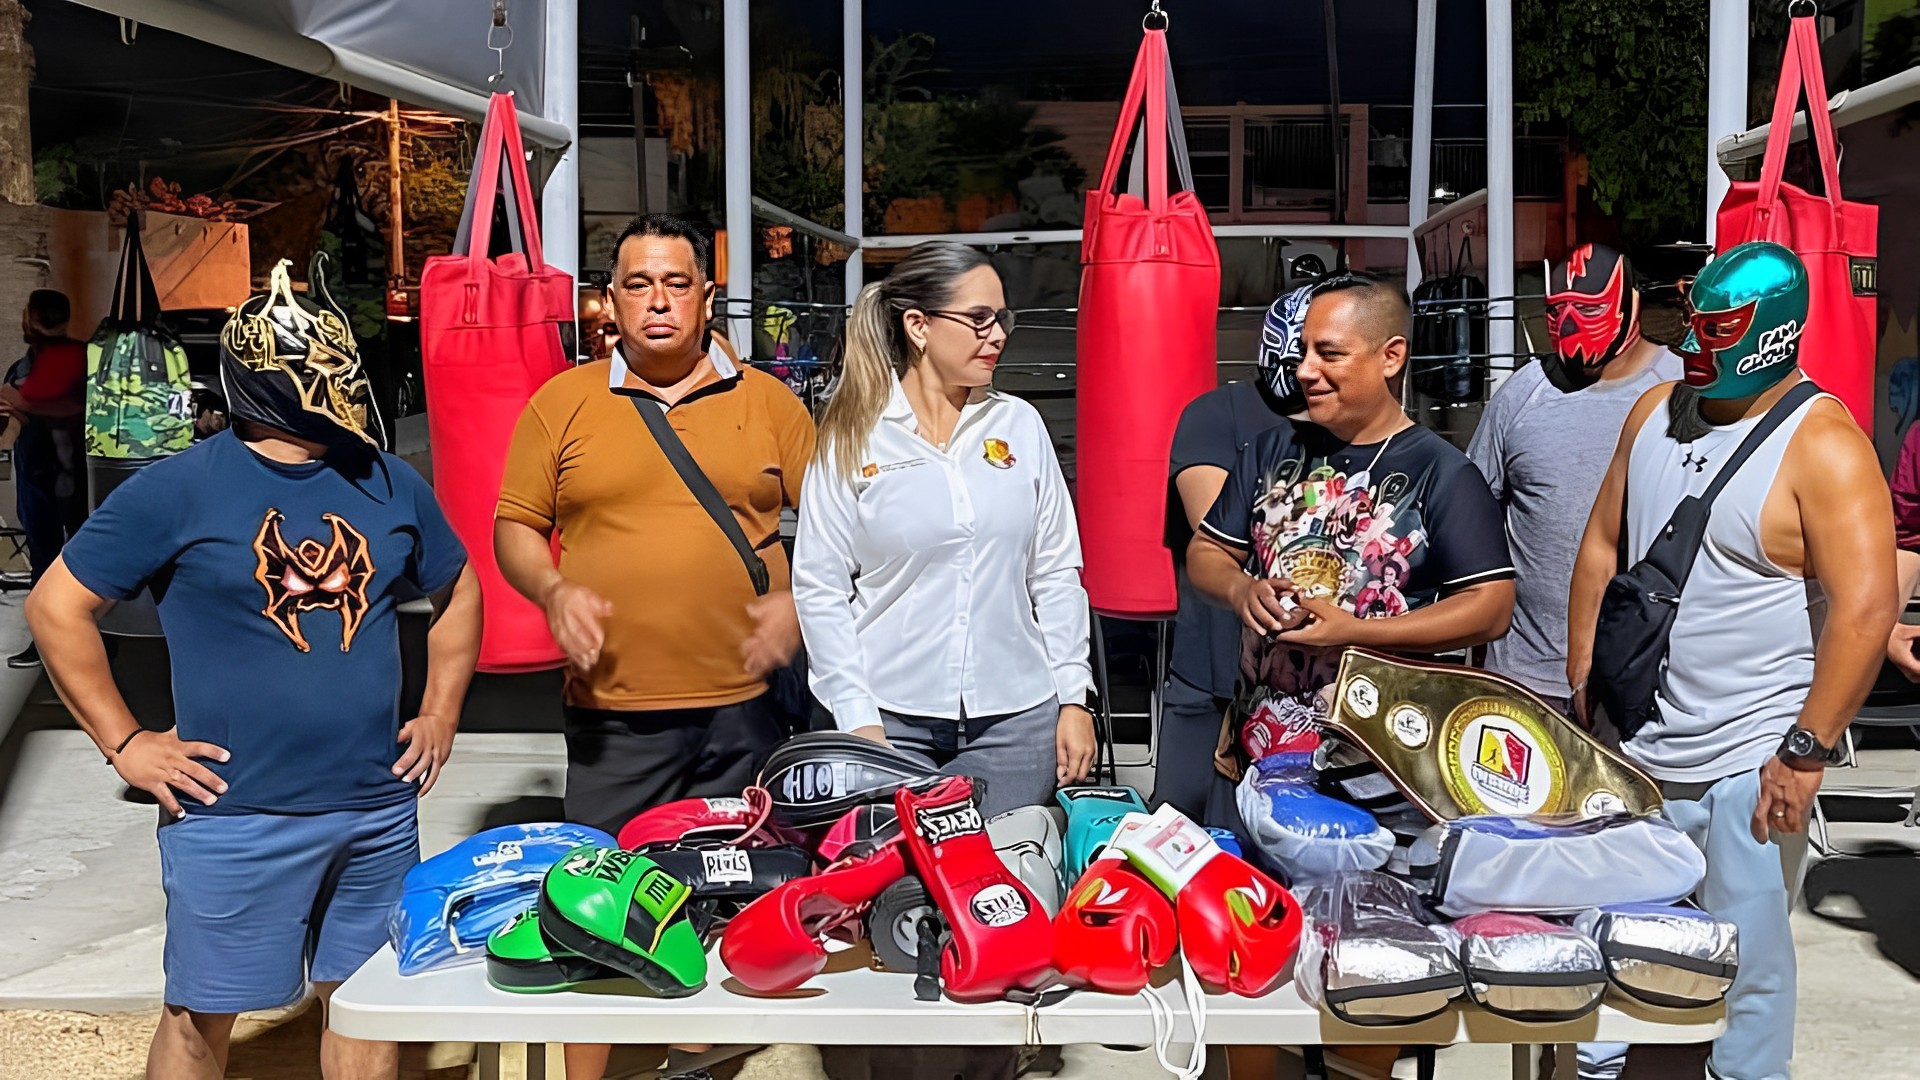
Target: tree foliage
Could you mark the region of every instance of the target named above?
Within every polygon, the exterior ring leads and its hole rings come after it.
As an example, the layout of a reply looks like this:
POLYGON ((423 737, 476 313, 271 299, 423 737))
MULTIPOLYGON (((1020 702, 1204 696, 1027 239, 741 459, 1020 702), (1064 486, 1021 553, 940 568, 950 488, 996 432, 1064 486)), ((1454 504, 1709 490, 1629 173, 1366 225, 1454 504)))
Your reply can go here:
MULTIPOLYGON (((924 84, 941 70, 934 65, 936 41, 925 33, 903 33, 887 41, 872 36, 867 43, 864 86, 866 221, 880 221, 892 200, 937 194, 952 203, 969 194, 1013 193, 1022 179, 1038 174, 1059 174, 1070 187, 1082 180, 1081 172, 1061 146, 1058 132, 1032 126, 1033 108, 1015 102, 965 95, 937 95, 924 84)), ((754 190, 774 203, 811 219, 835 224, 842 218, 844 129, 839 75, 805 39, 786 33, 767 49, 770 63, 755 71, 753 101, 756 138, 753 162, 754 190)))
POLYGON ((1521 0, 1514 13, 1516 96, 1523 119, 1563 122, 1576 150, 1587 157, 1594 201, 1600 210, 1618 218, 1630 239, 1640 242, 1698 237, 1705 201, 1708 45, 1706 0, 1521 0))

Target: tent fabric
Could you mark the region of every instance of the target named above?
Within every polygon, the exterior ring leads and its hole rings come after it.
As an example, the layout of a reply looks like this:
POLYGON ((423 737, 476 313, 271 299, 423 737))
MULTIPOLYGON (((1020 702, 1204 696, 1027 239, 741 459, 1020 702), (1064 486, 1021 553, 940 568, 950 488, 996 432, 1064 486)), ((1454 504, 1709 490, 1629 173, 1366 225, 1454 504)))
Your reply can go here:
POLYGON ((512 41, 500 55, 488 48, 490 4, 461 5, 453 16, 445 5, 414 0, 76 0, 83 5, 377 93, 474 120, 484 119, 491 91, 513 92, 526 139, 549 148, 564 147, 571 141, 564 125, 543 119, 547 0, 511 0, 507 12, 512 41), (504 76, 497 85, 487 82, 504 61, 504 76))

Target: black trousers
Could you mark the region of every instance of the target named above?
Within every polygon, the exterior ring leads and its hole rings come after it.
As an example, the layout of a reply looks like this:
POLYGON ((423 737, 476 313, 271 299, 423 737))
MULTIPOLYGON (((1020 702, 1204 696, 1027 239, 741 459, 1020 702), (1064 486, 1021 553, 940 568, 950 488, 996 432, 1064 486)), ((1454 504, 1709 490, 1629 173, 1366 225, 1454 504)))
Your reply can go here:
POLYGON ((755 781, 768 756, 785 736, 779 717, 765 694, 745 702, 710 708, 638 711, 603 710, 566 706, 565 724, 568 764, 564 803, 567 820, 615 834, 638 813, 673 800, 700 797, 737 797, 755 781))
POLYGON ((27 543, 32 582, 37 582, 60 554, 66 540, 77 531, 86 518, 87 504, 84 469, 79 450, 80 432, 75 422, 28 418, 12 450, 16 496, 16 509, 27 543))

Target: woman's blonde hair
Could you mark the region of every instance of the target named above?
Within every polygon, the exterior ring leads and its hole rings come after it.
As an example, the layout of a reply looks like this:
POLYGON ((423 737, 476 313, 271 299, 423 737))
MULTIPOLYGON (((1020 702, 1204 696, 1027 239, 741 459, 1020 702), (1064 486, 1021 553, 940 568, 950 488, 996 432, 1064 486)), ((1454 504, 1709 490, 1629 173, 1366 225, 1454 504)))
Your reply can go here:
POLYGON ((848 314, 840 379, 819 420, 816 463, 832 459, 841 476, 852 478, 865 451, 867 440, 890 398, 894 376, 903 373, 920 357, 904 331, 903 316, 907 310, 933 311, 950 303, 957 280, 968 272, 990 264, 984 253, 952 241, 918 244, 882 281, 864 286, 848 314))

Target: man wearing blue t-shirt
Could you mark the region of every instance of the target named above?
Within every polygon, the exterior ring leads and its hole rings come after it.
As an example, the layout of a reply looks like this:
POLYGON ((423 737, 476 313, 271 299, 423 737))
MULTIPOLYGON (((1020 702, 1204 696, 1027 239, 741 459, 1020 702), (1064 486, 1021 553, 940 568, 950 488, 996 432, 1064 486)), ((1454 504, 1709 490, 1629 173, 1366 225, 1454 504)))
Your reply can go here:
MULTIPOLYGON (((163 808, 158 838, 167 903, 165 1007, 147 1059, 148 1078, 217 1078, 224 1073, 234 1015, 298 1002, 311 981, 321 1001, 385 942, 385 916, 418 852, 415 801, 432 786, 449 754, 481 638, 479 593, 464 553, 419 474, 380 449, 381 431, 348 325, 315 273, 310 301, 294 298, 284 261, 273 271, 271 291, 242 305, 222 333, 222 379, 235 428, 141 470, 117 489, 71 541, 27 601, 27 616, 58 694, 125 783, 153 794, 163 808), (140 729, 114 684, 95 619, 108 605, 152 587, 172 658, 177 727, 169 732, 140 729), (397 604, 416 595, 433 600, 426 688, 419 716, 401 724, 397 604)), ((331 1078, 395 1076, 397 1045, 345 1039, 328 1032, 322 1036, 321 1071, 331 1078)))

